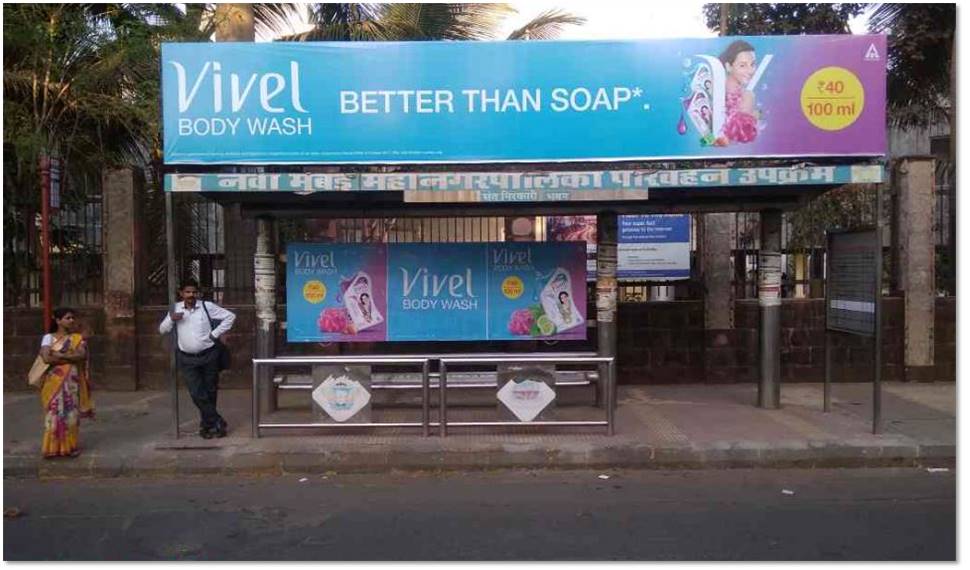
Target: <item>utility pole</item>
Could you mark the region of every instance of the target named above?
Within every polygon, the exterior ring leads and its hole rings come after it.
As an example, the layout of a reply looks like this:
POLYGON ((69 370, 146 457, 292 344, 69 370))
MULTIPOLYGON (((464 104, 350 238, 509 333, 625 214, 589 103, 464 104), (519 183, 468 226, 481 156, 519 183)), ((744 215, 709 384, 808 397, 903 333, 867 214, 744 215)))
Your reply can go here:
POLYGON ((52 283, 50 254, 51 250, 50 237, 50 220, 51 216, 50 207, 51 159, 46 152, 40 155, 41 205, 41 245, 42 285, 43 322, 44 330, 50 325, 52 318, 52 283))

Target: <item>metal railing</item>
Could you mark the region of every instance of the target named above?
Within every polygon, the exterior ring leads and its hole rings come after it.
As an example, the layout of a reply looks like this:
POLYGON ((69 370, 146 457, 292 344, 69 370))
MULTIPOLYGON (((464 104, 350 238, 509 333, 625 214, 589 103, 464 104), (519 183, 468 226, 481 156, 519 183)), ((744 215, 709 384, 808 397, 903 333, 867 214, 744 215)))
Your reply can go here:
POLYGON ((414 357, 378 356, 364 356, 358 357, 342 356, 340 357, 298 357, 253 359, 252 402, 252 438, 260 438, 260 429, 313 428, 381 427, 422 427, 425 436, 430 435, 430 388, 429 375, 430 359, 414 357), (422 372, 422 422, 415 422, 376 423, 370 422, 340 423, 271 423, 265 424, 260 422, 260 398, 259 367, 265 365, 285 365, 290 366, 299 364, 306 365, 322 364, 331 365, 351 364, 364 365, 385 364, 390 365, 421 366, 422 372))
MULTIPOLYGON (((503 364, 591 364, 604 365, 607 369, 605 388, 606 420, 557 420, 524 422, 504 421, 450 422, 454 427, 485 426, 604 426, 611 437, 614 433, 614 417, 616 398, 616 384, 615 361, 614 357, 601 357, 591 353, 554 353, 532 354, 502 353, 498 354, 442 354, 362 356, 253 358, 252 403, 252 437, 259 438, 261 429, 382 427, 421 427, 424 435, 429 437, 431 426, 439 427, 439 436, 447 436, 447 374, 448 366, 498 365, 503 364), (394 385, 398 389, 422 389, 421 403, 422 413, 421 422, 287 423, 262 423, 260 416, 260 366, 324 365, 386 365, 409 366, 421 369, 421 385, 394 385), (439 380, 435 387, 439 390, 439 422, 430 422, 431 365, 432 361, 439 361, 439 380)), ((274 384, 266 389, 281 389, 274 384)), ((473 387, 495 387, 492 384, 473 387)), ((464 384, 452 387, 470 387, 464 384)), ((300 386, 304 390, 313 388, 300 386)), ((378 388, 372 385, 371 390, 378 388)))
POLYGON ((464 358, 456 357, 440 359, 439 422, 441 437, 447 436, 448 423, 447 418, 447 369, 449 365, 502 364, 533 364, 537 363, 556 364, 607 364, 606 392, 605 396, 606 420, 563 421, 559 420, 523 422, 505 421, 490 421, 452 422, 452 425, 459 427, 528 425, 537 426, 607 426, 607 435, 614 436, 615 380, 615 359, 611 357, 590 356, 568 357, 554 357, 543 355, 518 356, 510 354, 504 356, 472 357, 464 358))

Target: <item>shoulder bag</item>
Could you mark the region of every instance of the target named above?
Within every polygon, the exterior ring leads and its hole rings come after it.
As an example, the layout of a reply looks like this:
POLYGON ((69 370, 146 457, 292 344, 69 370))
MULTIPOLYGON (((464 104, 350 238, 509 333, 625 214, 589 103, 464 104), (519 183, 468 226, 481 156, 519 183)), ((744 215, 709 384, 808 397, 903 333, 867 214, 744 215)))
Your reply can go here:
MULTIPOLYGON (((231 365, 231 354, 228 347, 220 339, 216 338, 214 341, 218 355, 218 365, 220 371, 229 369, 231 365)), ((210 325, 210 329, 214 330, 217 325, 210 316, 206 307, 205 301, 202 301, 203 308, 205 312, 210 325)))

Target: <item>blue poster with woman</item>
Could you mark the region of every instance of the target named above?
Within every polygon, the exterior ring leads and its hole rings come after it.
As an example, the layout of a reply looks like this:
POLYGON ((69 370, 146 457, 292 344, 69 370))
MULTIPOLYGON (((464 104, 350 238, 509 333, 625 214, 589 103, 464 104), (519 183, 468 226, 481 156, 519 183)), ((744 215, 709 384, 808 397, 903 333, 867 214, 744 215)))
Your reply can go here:
POLYGON ((585 242, 549 243, 520 243, 496 244, 489 245, 489 319, 488 338, 494 340, 526 340, 532 338, 570 340, 586 338, 586 315, 585 242))
POLYGON ((287 341, 292 342, 345 342, 382 341, 387 339, 386 249, 385 245, 312 243, 292 243, 287 245, 287 341))

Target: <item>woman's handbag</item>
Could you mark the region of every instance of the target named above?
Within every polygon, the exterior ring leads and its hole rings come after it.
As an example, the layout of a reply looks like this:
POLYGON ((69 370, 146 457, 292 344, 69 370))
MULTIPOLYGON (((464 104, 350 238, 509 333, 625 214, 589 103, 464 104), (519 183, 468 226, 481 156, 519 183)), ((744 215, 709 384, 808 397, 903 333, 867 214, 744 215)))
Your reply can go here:
MULTIPOLYGON (((38 354, 34 361, 28 374, 28 384, 31 386, 38 387, 42 385, 45 376, 52 365, 48 363, 38 354)), ((62 340, 60 348, 53 345, 51 347, 51 351, 60 350, 63 346, 63 342, 62 340)))
POLYGON ((28 374, 28 384, 31 386, 38 387, 42 385, 45 376, 51 365, 46 362, 40 355, 38 355, 32 365, 28 374))
MULTIPOLYGON (((219 370, 221 371, 229 369, 231 365, 231 354, 228 347, 219 339, 217 337, 214 341, 218 356, 218 362, 219 370)), ((215 329, 217 325, 210 316, 208 312, 204 301, 202 301, 202 305, 210 324, 210 329, 215 329)))

